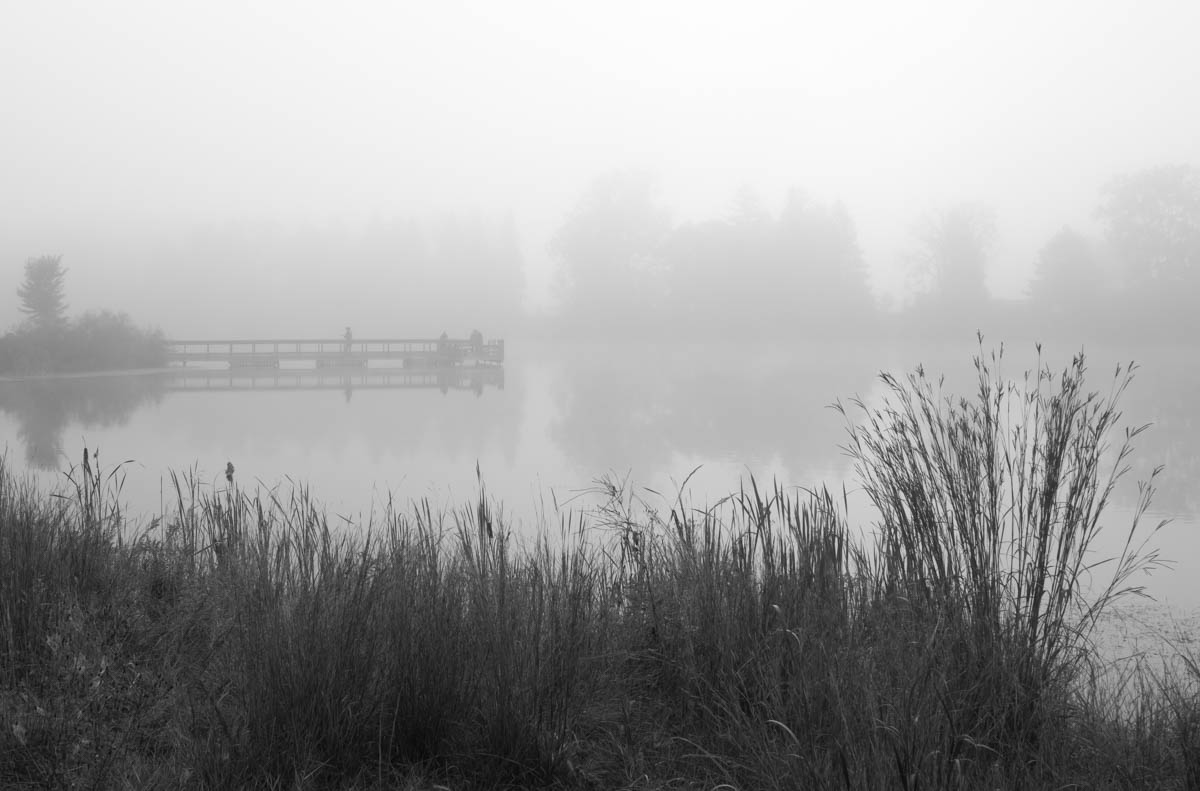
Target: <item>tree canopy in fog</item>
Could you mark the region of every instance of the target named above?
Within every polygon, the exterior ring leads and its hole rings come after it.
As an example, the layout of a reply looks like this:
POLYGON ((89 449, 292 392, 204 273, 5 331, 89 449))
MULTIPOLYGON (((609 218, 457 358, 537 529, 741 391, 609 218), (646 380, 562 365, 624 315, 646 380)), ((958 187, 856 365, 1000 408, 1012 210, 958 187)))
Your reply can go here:
POLYGON ((1121 176, 1113 180, 1106 189, 1098 213, 1125 268, 1127 289, 1164 296, 1189 288, 1194 295, 1200 287, 1200 170, 1191 164, 1159 167, 1121 176))
POLYGON ((771 217, 751 193, 743 191, 736 199, 734 210, 727 218, 684 224, 673 231, 663 248, 663 267, 668 275, 669 291, 668 316, 695 331, 713 327, 729 333, 765 332, 807 328, 838 322, 843 333, 851 334, 874 312, 865 265, 858 247, 854 225, 843 205, 822 205, 793 190, 778 218, 771 217))
POLYGON ((656 267, 658 250, 670 227, 669 215, 656 198, 653 178, 645 172, 619 170, 597 179, 586 191, 552 239, 551 250, 559 266, 558 275, 563 311, 572 323, 584 326, 646 324, 649 313, 657 308, 662 294, 656 267))
POLYGON ((842 333, 851 333, 871 319, 874 309, 865 263, 858 246, 854 224, 842 204, 824 205, 793 191, 778 218, 771 215, 751 189, 742 189, 733 199, 730 213, 723 217, 672 225, 665 210, 655 200, 652 180, 641 173, 617 172, 600 179, 589 188, 554 237, 553 250, 559 263, 563 321, 574 327, 622 332, 648 328, 675 334, 720 333, 738 335, 773 332, 840 322, 842 333))
POLYGON ((942 309, 976 309, 988 298, 986 279, 988 258, 996 236, 996 219, 994 211, 988 207, 977 203, 959 203, 926 219, 918 234, 918 246, 915 259, 926 281, 928 292, 942 309))
POLYGON ((26 260, 24 271, 24 278, 17 292, 21 302, 21 308, 34 328, 42 330, 60 328, 66 324, 66 305, 64 291, 64 279, 66 271, 61 262, 61 256, 44 255, 26 260))
POLYGON ((1073 229, 1065 227, 1048 241, 1039 253, 1035 274, 1028 291, 1032 307, 1056 329, 1081 321, 1088 321, 1099 308, 1100 302, 1108 298, 1110 289, 1100 265, 1094 243, 1073 229))

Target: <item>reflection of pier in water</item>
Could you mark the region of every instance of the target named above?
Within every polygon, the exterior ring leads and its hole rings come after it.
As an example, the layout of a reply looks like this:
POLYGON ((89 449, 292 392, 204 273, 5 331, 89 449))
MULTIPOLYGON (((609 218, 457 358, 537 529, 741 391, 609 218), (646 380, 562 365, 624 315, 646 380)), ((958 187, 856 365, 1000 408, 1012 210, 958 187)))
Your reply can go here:
POLYGON ((337 390, 406 389, 470 390, 480 394, 486 386, 504 389, 504 368, 499 366, 454 366, 418 368, 359 368, 266 368, 206 369, 193 367, 179 368, 164 374, 164 389, 171 391, 337 390))
POLYGON ((444 337, 433 339, 352 339, 348 328, 346 337, 342 339, 173 340, 166 342, 168 363, 186 366, 190 363, 223 363, 232 368, 266 368, 279 367, 283 364, 301 362, 321 367, 344 368, 367 368, 373 362, 386 362, 421 368, 429 366, 457 366, 470 361, 478 365, 499 365, 504 363, 504 340, 485 341, 477 330, 466 340, 444 337))

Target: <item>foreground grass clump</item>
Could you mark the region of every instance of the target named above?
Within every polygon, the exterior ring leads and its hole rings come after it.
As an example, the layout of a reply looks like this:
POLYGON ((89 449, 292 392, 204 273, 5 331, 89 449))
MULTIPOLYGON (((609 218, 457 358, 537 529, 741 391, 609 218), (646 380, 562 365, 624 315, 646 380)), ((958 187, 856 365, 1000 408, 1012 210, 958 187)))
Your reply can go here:
POLYGON ((523 544, 481 486, 478 501, 452 512, 388 503, 364 524, 331 523, 307 490, 242 492, 232 477, 215 489, 178 476, 173 513, 133 538, 109 495, 120 475, 101 476, 94 456, 73 473, 70 498, 45 497, 0 469, 0 785, 165 788, 522 788, 747 788, 1178 787, 1195 782, 1200 759, 1200 707, 1192 675, 1133 674, 1116 690, 1103 685, 1087 634, 1106 604, 1132 589, 1132 574, 1154 562, 1132 529, 1107 583, 1085 595, 1084 583, 1098 572, 1087 551, 1136 431, 1104 464, 1123 378, 1108 398, 1085 393, 1081 358, 1056 380, 1043 371, 1013 384, 980 359, 977 400, 943 399, 920 372, 905 380, 886 378, 891 396, 850 425, 849 450, 881 518, 872 534, 851 529, 832 495, 748 484, 712 507, 698 509, 681 497, 654 507, 617 482, 601 481, 598 504, 563 512, 523 544))
POLYGON ((1081 354, 1057 378, 1042 366, 1019 381, 1006 381, 999 373, 1003 353, 976 357, 977 390, 975 399, 944 397, 921 369, 902 380, 883 375, 888 394, 885 405, 872 411, 856 401, 867 420, 851 430, 849 449, 864 489, 881 514, 870 579, 888 601, 904 600, 918 616, 949 632, 967 664, 965 681, 978 685, 978 703, 959 714, 972 720, 956 727, 978 742, 982 735, 1007 746, 1036 748, 1048 730, 1058 729, 1076 675, 1085 670, 1086 642, 1105 606, 1123 595, 1140 593, 1133 576, 1158 565, 1157 553, 1146 548, 1150 533, 1137 530, 1153 493, 1153 480, 1139 485, 1138 503, 1118 558, 1096 558, 1089 553, 1102 525, 1101 517, 1122 475, 1135 438, 1145 427, 1126 430, 1111 462, 1104 460, 1121 416, 1117 401, 1132 379, 1132 368, 1118 367, 1111 392, 1103 395, 1085 390, 1085 362, 1081 354))

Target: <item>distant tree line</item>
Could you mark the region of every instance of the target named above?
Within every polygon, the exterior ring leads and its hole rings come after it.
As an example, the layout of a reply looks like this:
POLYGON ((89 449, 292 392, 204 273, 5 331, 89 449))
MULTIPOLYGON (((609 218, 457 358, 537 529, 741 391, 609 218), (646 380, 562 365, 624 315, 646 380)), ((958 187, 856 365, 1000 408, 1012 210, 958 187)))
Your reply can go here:
POLYGON ((750 191, 742 191, 728 217, 674 226, 655 199, 652 179, 641 173, 619 171, 594 183, 552 240, 551 250, 558 264, 558 286, 562 301, 562 322, 573 330, 619 334, 652 331, 673 334, 712 332, 737 335, 755 335, 786 325, 817 329, 836 319, 861 325, 874 321, 874 309, 865 267, 850 216, 843 206, 818 204, 793 191, 779 217, 770 217, 750 191))
POLYGON ((50 373, 160 367, 166 364, 165 343, 161 331, 138 328, 126 314, 107 311, 90 311, 73 320, 66 317, 65 282, 66 271, 59 256, 46 255, 26 260, 23 279, 17 291, 25 319, 0 338, 0 373, 50 373))
POLYGON ((755 336, 801 334, 813 337, 903 335, 931 338, 983 328, 1013 337, 1194 339, 1200 326, 1192 301, 1200 292, 1200 168, 1184 165, 1160 167, 1114 178, 1100 194, 1096 212, 1103 234, 1094 240, 1066 226, 1042 246, 1024 300, 998 300, 987 290, 988 267, 1015 263, 993 261, 998 219, 987 205, 963 202, 931 214, 917 228, 910 262, 917 294, 899 310, 884 310, 873 297, 852 218, 843 206, 807 200, 800 192, 791 192, 778 216, 771 216, 749 191, 738 195, 729 217, 675 225, 655 197, 653 180, 639 172, 616 172, 597 180, 584 194, 552 240, 561 310, 556 325, 568 331, 605 336, 645 334, 755 336))

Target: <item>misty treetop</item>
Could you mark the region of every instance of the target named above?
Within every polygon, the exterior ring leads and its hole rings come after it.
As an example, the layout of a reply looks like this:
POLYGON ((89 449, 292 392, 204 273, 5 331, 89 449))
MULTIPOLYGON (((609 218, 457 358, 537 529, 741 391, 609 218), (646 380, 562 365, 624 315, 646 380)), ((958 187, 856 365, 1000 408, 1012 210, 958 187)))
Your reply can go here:
POLYGON ((680 226, 673 235, 664 253, 668 275, 668 313, 686 325, 720 327, 725 333, 752 330, 767 332, 787 326, 813 328, 839 317, 865 323, 872 316, 873 302, 854 225, 844 207, 836 204, 828 206, 806 200, 799 192, 793 191, 778 217, 771 217, 748 192, 738 197, 733 214, 724 219, 680 226))
POLYGON ((918 231, 919 246, 916 256, 917 267, 925 273, 928 293, 945 307, 956 306, 966 309, 976 309, 989 298, 986 280, 987 265, 997 232, 995 214, 988 206, 977 203, 960 203, 927 218, 918 231))
POLYGON ((997 218, 985 204, 962 204, 934 217, 920 232, 921 261, 934 276, 926 298, 915 301, 912 325, 948 329, 972 320, 1012 335, 1069 337, 1072 342, 1098 339, 1173 338, 1193 342, 1200 327, 1193 304, 1200 291, 1200 169, 1187 165, 1158 167, 1116 177, 1102 190, 1095 213, 1102 224, 1103 237, 1094 239, 1064 225, 1040 248, 1025 301, 1005 303, 992 297, 986 289, 986 275, 998 226, 997 218))
POLYGON ((1043 246, 1038 255, 1035 274, 1028 287, 1029 303, 1038 315, 1044 327, 1058 331, 1089 324, 1100 305, 1108 302, 1113 291, 1112 277, 1105 271, 1098 242, 1065 225, 1043 246))
POLYGON ((653 180, 641 172, 617 172, 593 182, 554 237, 551 248, 559 266, 557 283, 565 323, 577 331, 634 332, 651 329, 690 334, 712 331, 737 335, 766 332, 788 324, 815 327, 837 316, 864 322, 872 318, 873 304, 853 223, 845 207, 818 205, 793 192, 779 217, 771 217, 752 192, 744 190, 736 199, 728 217, 674 226, 655 195, 653 180))
POLYGON ((566 315, 578 326, 599 328, 611 323, 634 325, 653 324, 651 316, 661 308, 660 251, 671 230, 669 215, 658 201, 653 180, 647 174, 634 171, 620 171, 603 176, 589 187, 550 242, 550 251, 558 263, 557 282, 566 315))
POLYGON ((27 321, 32 328, 40 330, 61 329, 65 324, 65 315, 66 305, 64 293, 64 278, 67 270, 61 264, 62 255, 44 255, 26 260, 24 271, 24 279, 17 292, 21 302, 21 310, 27 317, 27 321))
POLYGON ((1102 191, 1095 214, 1102 224, 1102 237, 1092 239, 1066 226, 1053 236, 1040 251, 1035 275, 1029 287, 1030 304, 1040 325, 1056 330, 1068 328, 1119 338, 1148 337, 1193 341, 1200 328, 1193 302, 1200 291, 1200 169, 1187 165, 1169 165, 1114 177, 1102 191))
POLYGON ((1104 238, 1093 240, 1066 226, 1047 241, 1039 253, 1025 299, 998 299, 987 288, 989 270, 1015 264, 994 257, 1002 222, 985 202, 958 202, 928 214, 916 226, 909 258, 914 295, 899 310, 887 311, 875 302, 852 216, 841 203, 824 204, 792 191, 775 217, 749 189, 737 195, 727 216, 675 225, 656 195, 653 178, 633 170, 608 174, 590 185, 553 238, 562 329, 607 337, 629 335, 806 338, 915 336, 938 337, 981 330, 1011 337, 1063 337, 1075 342, 1104 338, 1169 337, 1192 339, 1200 327, 1192 302, 1200 290, 1200 170, 1191 166, 1167 166, 1119 176, 1100 194, 1096 213, 1104 225, 1104 238))
POLYGON ((1181 288, 1189 289, 1193 296, 1200 285, 1200 169, 1189 165, 1175 165, 1154 168, 1116 178, 1105 189, 1102 202, 1097 212, 1126 272, 1126 288, 1160 296, 1169 296, 1181 288))

